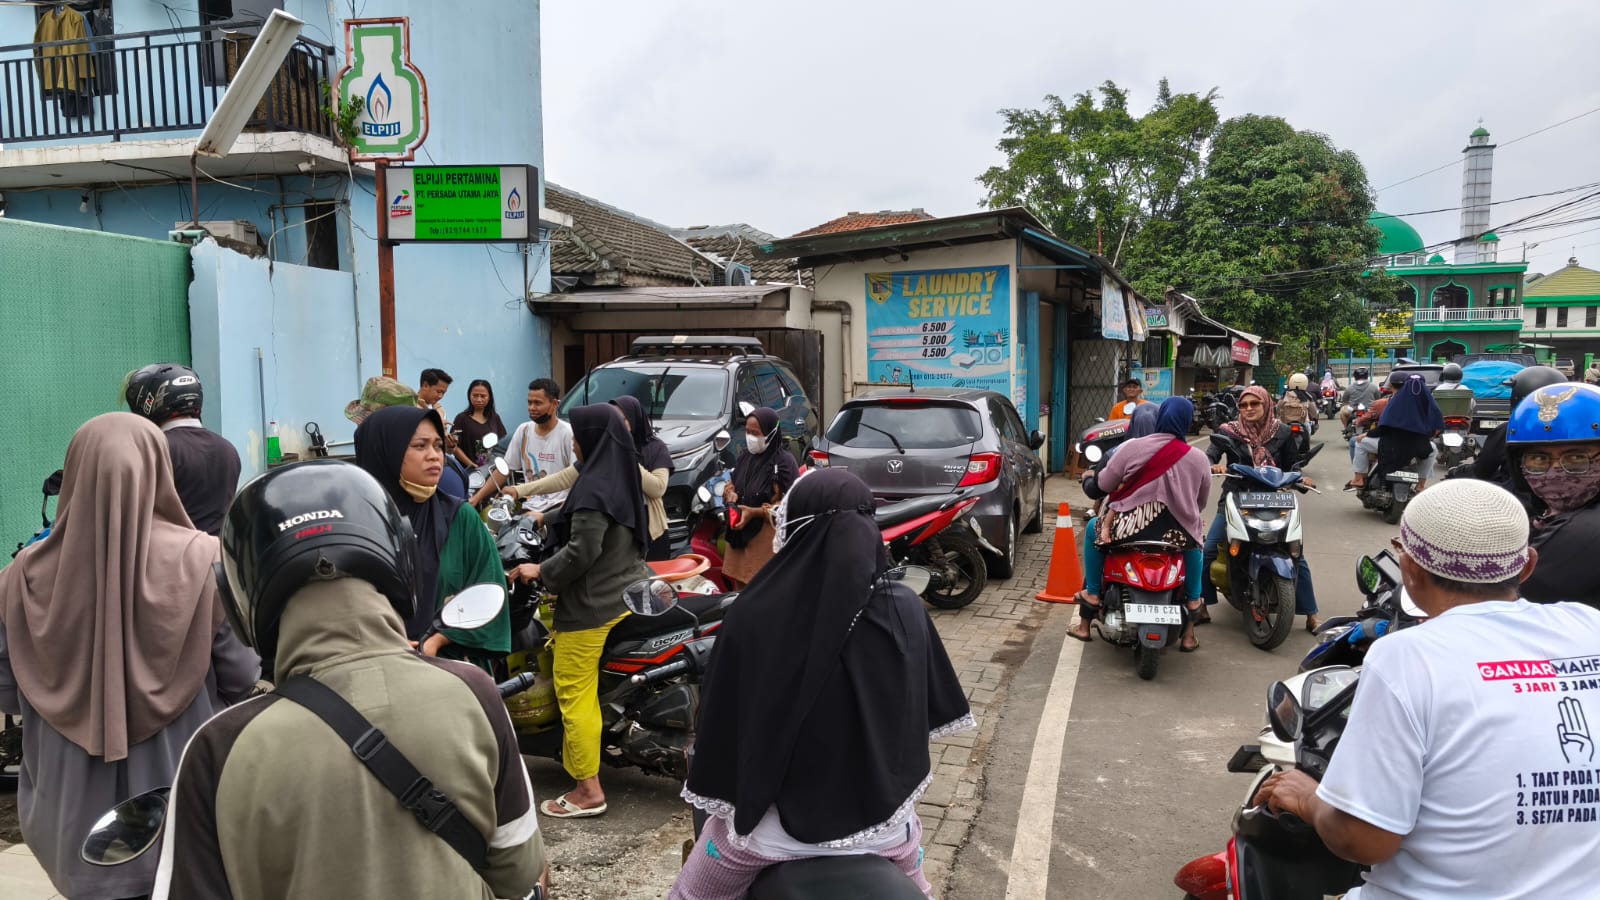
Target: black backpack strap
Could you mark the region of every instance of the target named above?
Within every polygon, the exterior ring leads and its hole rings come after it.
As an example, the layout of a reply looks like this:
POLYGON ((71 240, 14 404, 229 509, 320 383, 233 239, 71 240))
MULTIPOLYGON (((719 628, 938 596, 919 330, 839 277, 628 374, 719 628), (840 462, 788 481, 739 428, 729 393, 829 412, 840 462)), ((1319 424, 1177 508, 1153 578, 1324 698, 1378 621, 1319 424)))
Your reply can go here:
POLYGON ((461 813, 453 801, 434 786, 385 735, 336 692, 309 676, 296 676, 277 686, 274 693, 298 704, 312 712, 337 733, 355 755, 422 825, 445 841, 480 874, 487 868, 487 843, 484 837, 461 813))

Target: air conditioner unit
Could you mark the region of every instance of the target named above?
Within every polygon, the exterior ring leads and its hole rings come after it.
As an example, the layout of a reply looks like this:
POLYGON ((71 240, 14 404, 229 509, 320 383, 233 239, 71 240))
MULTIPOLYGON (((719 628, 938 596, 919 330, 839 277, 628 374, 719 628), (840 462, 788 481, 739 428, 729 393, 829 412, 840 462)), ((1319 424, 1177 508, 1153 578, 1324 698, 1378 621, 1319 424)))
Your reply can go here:
MULTIPOLYGON (((218 220, 200 222, 199 227, 218 240, 226 239, 247 245, 261 245, 262 241, 255 225, 247 220, 218 220)), ((190 221, 175 222, 174 230, 189 230, 194 227, 190 221)))
POLYGON ((752 272, 750 267, 742 264, 730 264, 727 268, 726 279, 728 286, 745 286, 754 284, 752 272))

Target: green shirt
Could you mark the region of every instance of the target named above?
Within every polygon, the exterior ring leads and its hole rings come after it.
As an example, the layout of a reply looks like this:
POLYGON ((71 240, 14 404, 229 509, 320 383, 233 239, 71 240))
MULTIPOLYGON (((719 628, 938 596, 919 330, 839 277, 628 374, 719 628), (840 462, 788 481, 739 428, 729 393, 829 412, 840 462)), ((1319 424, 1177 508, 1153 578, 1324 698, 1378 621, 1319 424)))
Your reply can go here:
MULTIPOLYGON (((458 509, 441 552, 435 610, 460 591, 475 584, 490 583, 506 588, 506 581, 496 545, 476 511, 469 504, 462 504, 458 509)), ((494 653, 509 653, 511 646, 510 610, 508 603, 492 623, 473 630, 441 629, 453 644, 494 653)))

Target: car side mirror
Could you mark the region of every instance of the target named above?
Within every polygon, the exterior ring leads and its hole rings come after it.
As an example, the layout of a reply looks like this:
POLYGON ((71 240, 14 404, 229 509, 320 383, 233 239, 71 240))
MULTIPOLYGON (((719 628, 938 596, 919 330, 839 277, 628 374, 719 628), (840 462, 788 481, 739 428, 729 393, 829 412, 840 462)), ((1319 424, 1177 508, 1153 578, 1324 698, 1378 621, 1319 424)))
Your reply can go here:
POLYGON ((1045 444, 1045 438, 1043 434, 1036 430, 1031 433, 1028 442, 1030 449, 1037 450, 1045 444))
POLYGON ((1303 723, 1303 713, 1300 702, 1283 681, 1276 681, 1269 689, 1267 701, 1268 720, 1274 734, 1278 739, 1287 743, 1292 743, 1300 740, 1303 723))

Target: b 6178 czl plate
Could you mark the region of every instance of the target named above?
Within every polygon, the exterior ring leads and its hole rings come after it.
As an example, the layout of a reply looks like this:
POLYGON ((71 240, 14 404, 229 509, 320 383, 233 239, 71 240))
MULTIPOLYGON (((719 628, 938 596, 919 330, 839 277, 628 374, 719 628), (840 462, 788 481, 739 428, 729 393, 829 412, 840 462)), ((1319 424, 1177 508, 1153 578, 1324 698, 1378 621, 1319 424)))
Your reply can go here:
POLYGON ((1181 624, 1181 613, 1179 607, 1174 605, 1142 604, 1126 604, 1123 609, 1126 622, 1138 624, 1176 625, 1181 624))

